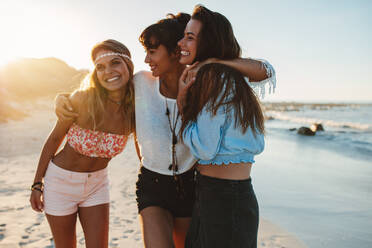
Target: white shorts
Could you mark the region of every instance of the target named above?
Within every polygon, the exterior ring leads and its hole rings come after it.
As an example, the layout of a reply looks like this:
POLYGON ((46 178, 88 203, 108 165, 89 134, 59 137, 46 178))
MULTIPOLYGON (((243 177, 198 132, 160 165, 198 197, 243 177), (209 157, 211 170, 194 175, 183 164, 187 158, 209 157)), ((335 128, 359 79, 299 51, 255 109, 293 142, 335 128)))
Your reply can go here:
POLYGON ((44 201, 44 210, 46 214, 57 216, 65 216, 77 212, 79 207, 87 207, 110 203, 109 194, 109 187, 108 172, 107 168, 93 172, 76 172, 63 169, 59 167, 50 160, 44 179, 44 191, 43 195, 44 201))

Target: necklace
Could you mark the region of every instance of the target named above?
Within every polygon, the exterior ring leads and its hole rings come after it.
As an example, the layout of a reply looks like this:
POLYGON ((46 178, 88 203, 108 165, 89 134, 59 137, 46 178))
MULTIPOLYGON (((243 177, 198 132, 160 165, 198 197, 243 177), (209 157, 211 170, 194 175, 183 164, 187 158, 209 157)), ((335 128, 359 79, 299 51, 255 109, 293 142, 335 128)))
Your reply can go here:
MULTIPOLYGON (((173 110, 172 120, 171 120, 169 107, 168 106, 168 100, 165 96, 165 109, 166 107, 165 115, 167 116, 169 127, 172 137, 172 161, 168 168, 168 169, 173 171, 173 175, 176 181, 176 175, 178 171, 178 165, 176 153, 176 145, 178 141, 176 131, 175 131, 178 121, 179 117, 179 113, 178 110, 176 115, 176 103, 174 103, 173 110)), ((162 85, 162 80, 159 80, 160 86, 160 88, 163 84, 162 85)))
POLYGON ((178 170, 178 166, 176 152, 176 145, 178 141, 176 131, 175 131, 179 118, 179 112, 178 110, 176 115, 176 103, 174 103, 173 110, 172 120, 171 121, 170 115, 170 111, 168 105, 168 101, 166 97, 165 101, 166 111, 165 113, 168 119, 169 127, 171 132, 172 138, 172 162, 168 169, 173 171, 173 175, 175 176, 178 170))
POLYGON ((122 104, 122 100, 124 99, 122 99, 119 101, 114 100, 109 97, 107 97, 108 100, 118 105, 121 105, 122 104))
MULTIPOLYGON (((168 100, 165 96, 165 115, 167 116, 168 122, 172 137, 172 161, 168 168, 168 169, 173 171, 173 176, 176 188, 176 190, 179 194, 179 196, 182 200, 185 196, 182 180, 183 182, 182 177, 178 176, 178 164, 176 150, 176 145, 178 141, 176 131, 175 132, 178 121, 180 115, 178 109, 176 115, 176 102, 174 103, 173 110, 172 120, 171 120, 169 107, 168 106, 168 100)), ((160 83, 161 85, 161 79, 160 81, 159 79, 160 83)))
POLYGON ((176 113, 176 103, 174 103, 172 121, 171 121, 169 108, 168 107, 168 102, 166 97, 165 99, 166 111, 166 115, 168 119, 169 126, 172 136, 172 162, 169 166, 168 169, 173 171, 173 177, 175 182, 176 190, 179 194, 179 196, 182 200, 185 196, 184 194, 185 194, 182 181, 182 178, 177 174, 178 170, 178 164, 176 150, 176 145, 178 141, 177 136, 175 131, 179 117, 179 111, 177 111, 177 116, 176 113))

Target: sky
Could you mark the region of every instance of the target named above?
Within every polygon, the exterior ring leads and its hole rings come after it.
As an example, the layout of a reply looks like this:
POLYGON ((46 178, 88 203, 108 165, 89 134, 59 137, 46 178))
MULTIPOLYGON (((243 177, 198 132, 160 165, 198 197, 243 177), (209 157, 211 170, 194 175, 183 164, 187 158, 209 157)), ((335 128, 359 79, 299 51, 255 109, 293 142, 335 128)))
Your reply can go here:
POLYGON ((136 71, 150 69, 144 62, 145 52, 138 40, 140 33, 148 26, 165 17, 167 13, 185 12, 190 14, 196 4, 202 4, 214 11, 220 12, 230 20, 236 37, 243 49, 243 57, 262 58, 267 60, 274 66, 277 76, 277 86, 275 94, 266 97, 264 101, 347 102, 372 102, 372 8, 372 0, 314 0, 310 1, 300 0, 224 0, 202 1, 185 0, 181 1, 167 0, 162 1, 140 0, 63 0, 0 0, 0 66, 18 58, 29 57, 35 58, 54 57, 64 60, 68 64, 78 69, 92 69, 93 65, 90 59, 90 50, 97 42, 111 38, 121 41, 131 50, 136 71))

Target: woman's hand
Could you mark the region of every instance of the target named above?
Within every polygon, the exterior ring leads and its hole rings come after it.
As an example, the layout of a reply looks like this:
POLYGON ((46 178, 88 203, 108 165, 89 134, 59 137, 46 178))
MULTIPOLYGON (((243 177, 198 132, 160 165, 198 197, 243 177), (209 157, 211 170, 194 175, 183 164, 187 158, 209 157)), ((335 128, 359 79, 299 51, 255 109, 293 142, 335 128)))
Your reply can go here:
MULTIPOLYGON (((202 62, 196 62, 192 65, 186 68, 184 72, 184 73, 187 72, 187 75, 183 77, 185 78, 184 80, 185 84, 192 83, 194 82, 198 71, 202 66, 207 64, 214 63, 219 63, 219 60, 214 58, 211 58, 207 59, 202 62)), ((182 76, 181 77, 182 79, 182 76)))
POLYGON ((182 114, 182 110, 184 105, 185 105, 186 97, 188 90, 195 81, 196 75, 198 69, 197 66, 200 62, 195 62, 194 64, 186 68, 185 69, 179 79, 179 83, 177 101, 178 108, 180 113, 182 114))
POLYGON ((75 119, 79 115, 75 112, 74 111, 72 105, 68 97, 69 97, 69 94, 58 94, 55 100, 55 112, 59 120, 64 121, 70 121, 75 119))
POLYGON ((37 212, 42 212, 44 209, 44 205, 42 197, 43 193, 37 190, 32 190, 30 198, 30 201, 32 209, 37 212))

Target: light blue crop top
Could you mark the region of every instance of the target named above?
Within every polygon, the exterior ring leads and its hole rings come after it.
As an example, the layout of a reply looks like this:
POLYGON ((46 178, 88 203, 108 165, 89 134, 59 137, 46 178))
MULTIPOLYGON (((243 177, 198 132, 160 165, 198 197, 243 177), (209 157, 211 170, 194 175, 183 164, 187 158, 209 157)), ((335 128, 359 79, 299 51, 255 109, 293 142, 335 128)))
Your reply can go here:
POLYGON ((189 148, 192 154, 198 159, 199 159, 198 164, 214 164, 219 165, 223 164, 247 162, 250 163, 254 163, 254 156, 262 152, 264 148, 264 135, 257 130, 255 136, 249 126, 244 134, 239 126, 235 129, 234 110, 232 110, 225 114, 225 106, 221 106, 218 110, 216 115, 213 117, 211 112, 207 111, 205 106, 199 114, 196 122, 193 122, 186 127, 183 133, 183 141, 189 148))
MULTIPOLYGON (((218 110, 216 115, 214 116, 208 111, 205 105, 203 109, 198 116, 197 121, 190 124, 186 127, 183 133, 183 138, 184 144, 188 146, 192 154, 198 159, 198 164, 215 164, 219 165, 223 164, 247 162, 254 163, 254 156, 262 152, 264 148, 264 135, 257 130, 255 136, 249 126, 243 135, 241 128, 235 128, 234 109, 227 113, 225 111, 226 106, 221 106, 218 110)), ((265 86, 269 85, 269 93, 274 92, 276 87, 276 74, 272 65, 265 60, 260 60, 266 71, 267 79, 259 82, 251 83, 248 78, 245 78, 247 83, 253 88, 262 99, 265 95, 265 86)))

